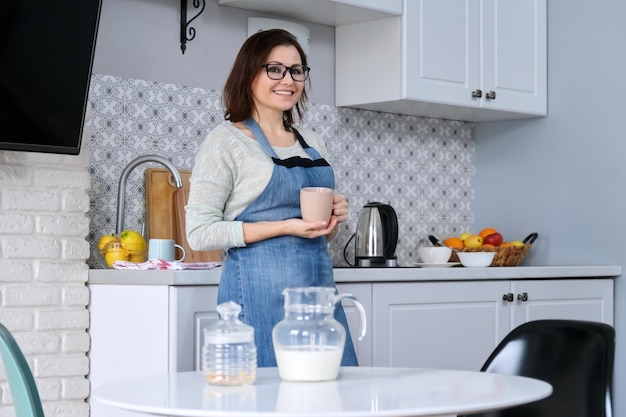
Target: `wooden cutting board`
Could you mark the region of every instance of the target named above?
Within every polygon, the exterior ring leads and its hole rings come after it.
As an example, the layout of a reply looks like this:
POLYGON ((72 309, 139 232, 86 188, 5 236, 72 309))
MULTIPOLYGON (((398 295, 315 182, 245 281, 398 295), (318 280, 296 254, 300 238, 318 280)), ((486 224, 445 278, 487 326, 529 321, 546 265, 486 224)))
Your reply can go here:
MULTIPOLYGON (((190 248, 186 238, 185 225, 185 213, 184 206, 186 205, 189 193, 189 178, 192 172, 188 170, 179 170, 183 184, 183 188, 177 189, 172 181, 170 172, 164 168, 147 168, 145 172, 146 196, 146 212, 147 238, 173 239, 184 248, 186 253, 185 262, 199 262, 222 261, 221 251, 195 251, 190 248)), ((181 255, 177 253, 177 257, 181 255)))

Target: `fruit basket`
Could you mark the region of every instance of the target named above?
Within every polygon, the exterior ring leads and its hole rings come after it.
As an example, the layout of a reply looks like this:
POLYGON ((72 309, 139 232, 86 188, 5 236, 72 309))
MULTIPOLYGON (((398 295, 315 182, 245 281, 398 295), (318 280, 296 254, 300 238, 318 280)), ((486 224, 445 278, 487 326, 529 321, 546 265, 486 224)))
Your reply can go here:
POLYGON ((113 268, 113 263, 117 260, 123 260, 138 263, 145 262, 148 257, 148 250, 147 243, 143 237, 136 232, 127 230, 118 235, 106 235, 101 237, 98 243, 98 248, 97 255, 100 265, 105 268, 113 268))
MULTIPOLYGON (((526 237, 523 241, 523 246, 484 246, 472 248, 454 249, 449 262, 460 262, 456 251, 467 252, 497 252, 490 266, 493 267, 499 267, 518 266, 526 255, 534 242, 538 238, 538 233, 534 232, 526 237)), ((428 238, 434 246, 445 246, 435 237, 429 234, 428 238)))

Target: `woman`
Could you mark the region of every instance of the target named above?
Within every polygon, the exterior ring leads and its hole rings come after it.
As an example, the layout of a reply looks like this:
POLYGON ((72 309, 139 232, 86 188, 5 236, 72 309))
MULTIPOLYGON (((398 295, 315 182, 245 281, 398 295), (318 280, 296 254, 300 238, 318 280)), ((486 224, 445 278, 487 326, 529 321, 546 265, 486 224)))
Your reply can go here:
MULTIPOLYGON (((190 181, 191 185, 186 212, 187 236, 190 246, 197 250, 228 249, 218 291, 218 304, 230 300, 242 305, 241 319, 255 328, 258 366, 276 366, 271 333, 275 324, 284 318, 282 290, 287 287, 334 286, 332 264, 326 242, 335 237, 339 223, 347 220, 348 206, 345 196, 335 193, 333 200, 333 213, 329 222, 322 221, 310 223, 302 220, 299 205, 299 189, 314 186, 334 188, 334 172, 326 160, 327 152, 322 139, 310 129, 293 127, 294 109, 301 120, 306 97, 305 84, 309 71, 304 51, 289 32, 273 29, 255 34, 246 41, 239 52, 225 86, 223 96, 226 122, 209 133, 197 156, 190 181)), ((348 332, 342 365, 357 365, 355 352, 348 332)), ((348 329, 344 311, 338 305, 336 317, 348 329)))

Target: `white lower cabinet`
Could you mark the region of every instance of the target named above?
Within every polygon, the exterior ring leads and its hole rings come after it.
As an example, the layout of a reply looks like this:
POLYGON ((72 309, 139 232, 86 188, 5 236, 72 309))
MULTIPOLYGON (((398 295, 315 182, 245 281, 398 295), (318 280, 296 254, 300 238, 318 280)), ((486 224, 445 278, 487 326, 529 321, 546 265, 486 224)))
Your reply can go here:
POLYGON ((511 329, 529 321, 548 318, 557 319, 572 319, 596 321, 613 325, 614 315, 614 281, 610 279, 581 279, 577 280, 527 280, 511 281, 510 294, 513 294, 514 301, 509 303, 511 307, 511 315, 510 319, 511 329))
POLYGON ((354 344, 360 366, 372 366, 372 347, 373 343, 372 330, 372 284, 368 283, 361 283, 351 284, 346 283, 342 284, 337 284, 337 288, 340 293, 349 293, 356 297, 358 301, 362 304, 366 313, 366 333, 363 339, 359 342, 358 338, 361 327, 361 320, 359 312, 355 306, 351 301, 343 301, 342 305, 346 314, 351 337, 354 344))
MULTIPOLYGON (((202 329, 218 319, 216 310, 217 298, 217 286, 119 285, 90 285, 90 332, 91 344, 89 355, 90 363, 89 379, 92 388, 111 382, 131 378, 201 369, 202 329)), ((91 417, 138 417, 142 415, 105 406, 95 401, 90 401, 91 417)))
POLYGON ((437 282, 374 284, 374 292, 372 318, 375 341, 373 347, 373 365, 378 366, 433 368, 452 369, 479 369, 486 358, 486 353, 490 352, 498 341, 509 331, 508 308, 502 301, 502 294, 508 292, 509 285, 508 281, 465 281, 463 282, 437 282))
POLYGON ((170 366, 170 372, 197 371, 202 369, 202 362, 201 357, 204 338, 204 329, 220 319, 217 310, 217 286, 179 286, 170 288, 170 299, 172 304, 170 310, 170 320, 173 324, 170 329, 170 362, 174 367, 170 366))
POLYGON ((536 280, 390 283, 374 283, 372 294, 372 364, 376 366, 413 367, 478 370, 498 343, 510 330, 527 321, 552 318, 590 320, 613 324, 613 279, 569 279, 565 280, 536 280))

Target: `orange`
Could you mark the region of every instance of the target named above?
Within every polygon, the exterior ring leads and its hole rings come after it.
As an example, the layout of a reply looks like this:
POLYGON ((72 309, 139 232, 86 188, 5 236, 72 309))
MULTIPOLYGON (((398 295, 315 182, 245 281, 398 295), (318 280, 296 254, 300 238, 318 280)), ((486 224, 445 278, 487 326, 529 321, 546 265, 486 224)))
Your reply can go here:
POLYGON ((504 247, 511 246, 513 245, 509 242, 504 242, 499 246, 504 247))
POLYGON ((487 227, 489 228, 485 228, 480 231, 479 236, 483 238, 483 239, 487 236, 494 233, 497 233, 497 231, 495 228, 487 227))
POLYGON ((444 240, 444 245, 455 249, 463 249, 464 245, 463 240, 457 237, 451 237, 444 240))

